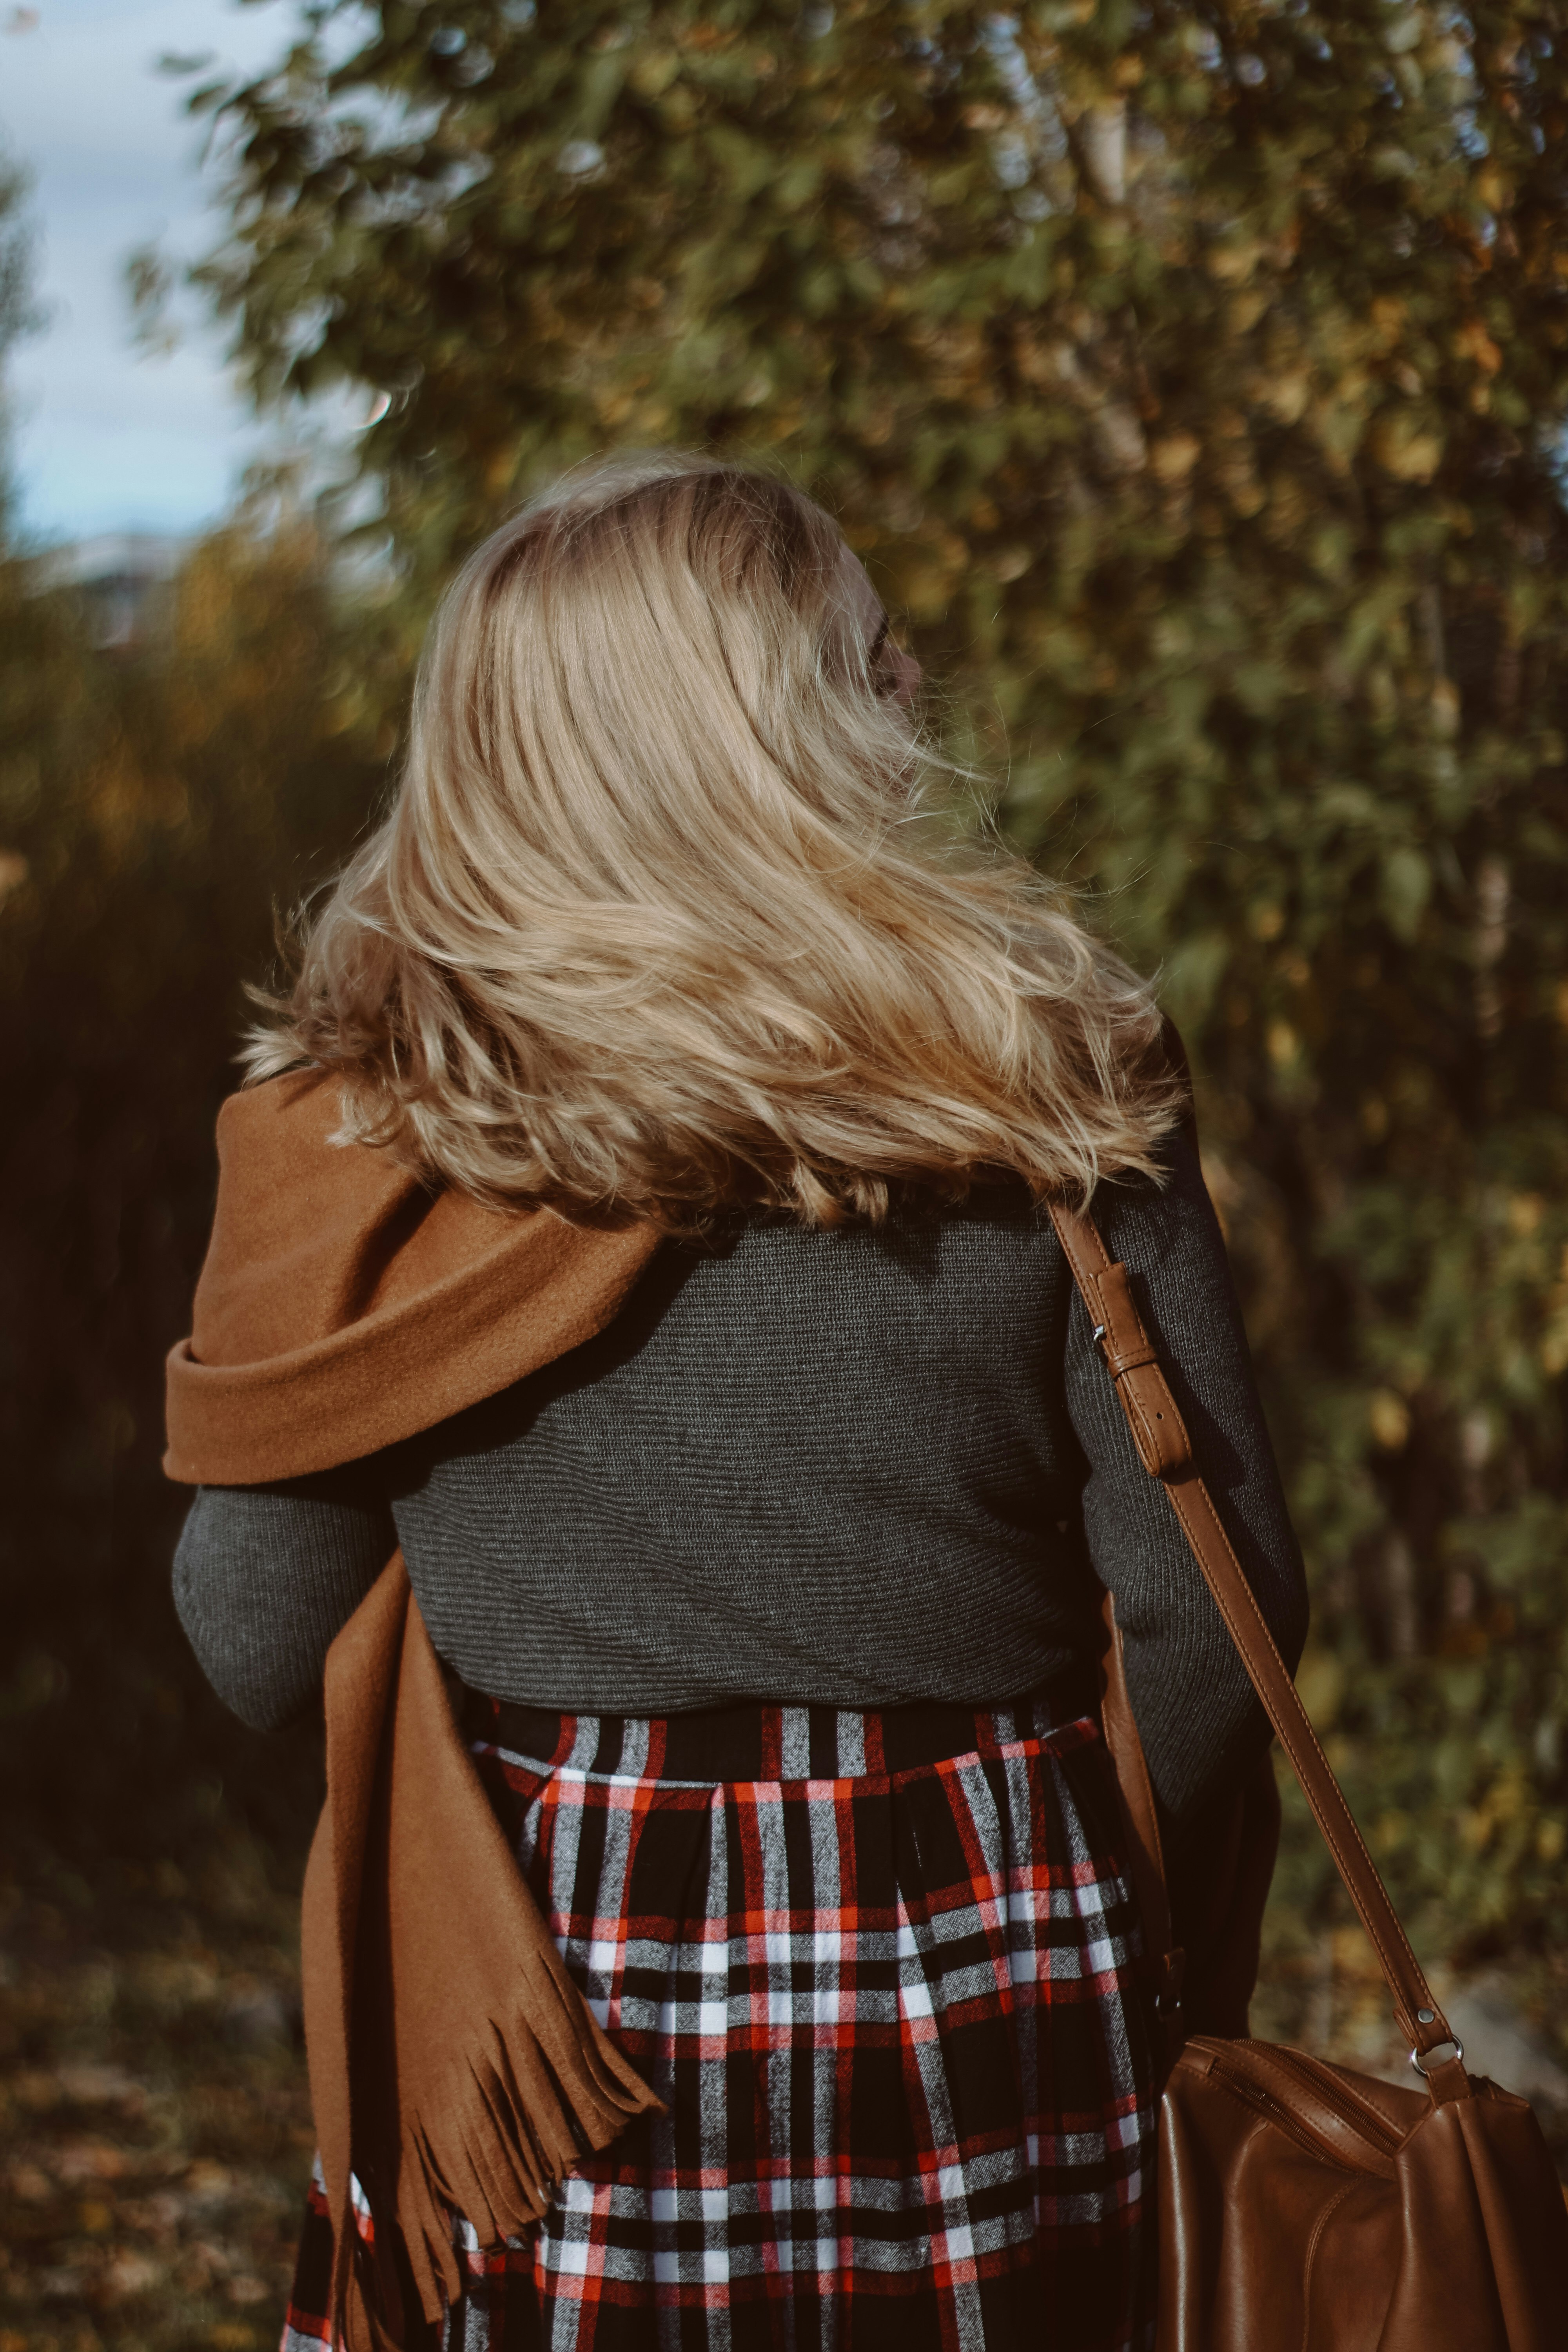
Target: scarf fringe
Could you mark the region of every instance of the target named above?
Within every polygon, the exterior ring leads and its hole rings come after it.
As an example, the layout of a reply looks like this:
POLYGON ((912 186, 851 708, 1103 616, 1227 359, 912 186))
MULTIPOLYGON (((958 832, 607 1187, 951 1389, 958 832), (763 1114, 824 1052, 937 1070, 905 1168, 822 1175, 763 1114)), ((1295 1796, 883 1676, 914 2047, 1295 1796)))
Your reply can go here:
POLYGON ((422 2089, 417 2105, 405 2111, 395 2213, 372 2210, 372 2242, 363 2244, 352 2209, 333 2217, 335 2245, 330 2318, 332 2342, 347 2352, 404 2352, 407 2333, 394 2237, 404 2251, 424 2318, 435 2326, 463 2292, 464 2274, 452 2242, 451 2214, 458 2213, 474 2228, 481 2251, 490 2252, 540 2220, 560 2181, 578 2160, 608 2146, 637 2116, 662 2110, 662 2103, 595 2026, 574 1987, 544 1970, 524 1972, 508 2013, 482 2021, 472 2047, 422 2089))
POLYGON ((537 2222, 563 2175, 660 2103, 610 2041, 572 1979, 496 1818, 454 1718, 443 1674, 397 1556, 337 1641, 327 1664, 329 1800, 307 1874, 304 1936, 308 2045, 335 2244, 327 2313, 331 2339, 347 2352, 402 2352, 431 2325, 462 2293, 463 2270, 452 2243, 451 2215, 461 2214, 488 2252, 537 2222), (372 2210, 362 2239, 352 2202, 355 2174, 372 2210))

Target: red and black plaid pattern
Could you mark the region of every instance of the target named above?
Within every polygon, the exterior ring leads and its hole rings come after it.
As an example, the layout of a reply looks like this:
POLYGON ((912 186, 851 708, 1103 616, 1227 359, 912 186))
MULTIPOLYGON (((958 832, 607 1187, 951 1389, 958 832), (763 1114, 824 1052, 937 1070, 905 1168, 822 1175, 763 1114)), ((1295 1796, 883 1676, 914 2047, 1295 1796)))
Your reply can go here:
MULTIPOLYGON (((484 2253, 455 2218, 470 2282, 443 2334, 453 2352, 1110 2352, 1142 2344, 1138 2276, 1154 2133, 1152 2084, 1130 1898, 1116 1859, 1114 1793, 1095 1725, 1037 1700, 984 1712, 921 1706, 864 1715, 829 1709, 729 1708, 664 1719, 563 1717, 476 1700, 468 1724, 480 1772, 570 1969, 596 2013, 668 2105, 563 2180, 544 2220, 516 2244, 484 2253)), ((330 2238, 319 2193, 308 2221, 283 2352, 318 2352, 330 2238)))

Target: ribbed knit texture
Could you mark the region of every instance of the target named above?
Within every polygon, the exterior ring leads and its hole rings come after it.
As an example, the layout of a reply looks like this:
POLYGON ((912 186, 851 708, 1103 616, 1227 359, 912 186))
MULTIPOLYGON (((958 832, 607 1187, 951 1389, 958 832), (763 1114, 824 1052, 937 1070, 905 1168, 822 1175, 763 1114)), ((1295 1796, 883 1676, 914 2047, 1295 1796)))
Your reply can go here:
MULTIPOLYGON (((1009 1185, 948 1211, 906 1211, 882 1229, 809 1234, 787 1223, 742 1223, 712 1244, 666 1244, 608 1330, 509 1391, 362 1465, 274 1488, 199 1491, 175 1557, 175 1598, 191 1641, 219 1693, 251 1724, 278 1725, 310 1703, 331 1639, 399 1540, 436 1650, 473 1689, 583 1714, 664 1714, 736 1698, 868 1709, 921 1698, 977 1706, 1021 1694, 1092 1654, 1099 1582, 1116 1592, 1132 1696, 1159 1796, 1180 1817, 1263 1732, 1245 1676, 1159 1485, 1142 1472, 1048 1218, 1009 1185)), ((1305 1632, 1305 1592, 1220 1237, 1190 1143, 1179 1139, 1165 1191, 1143 1181, 1101 1187, 1093 1208, 1110 1252, 1125 1262, 1222 1517, 1281 1646, 1293 1664, 1305 1632)))

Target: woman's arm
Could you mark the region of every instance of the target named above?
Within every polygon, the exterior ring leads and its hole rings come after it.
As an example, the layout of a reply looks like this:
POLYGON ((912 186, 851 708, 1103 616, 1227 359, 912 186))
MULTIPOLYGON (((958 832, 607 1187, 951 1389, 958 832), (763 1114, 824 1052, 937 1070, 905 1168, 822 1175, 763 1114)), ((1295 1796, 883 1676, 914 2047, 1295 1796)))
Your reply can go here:
POLYGON ((254 1729, 274 1729, 305 1712, 319 1696, 327 1650, 397 1546, 392 1515, 372 1462, 269 1486, 198 1488, 174 1556, 173 1584, 176 1612, 204 1671, 224 1703, 254 1729))
MULTIPOLYGON (((1112 1386, 1092 1341, 1089 1318, 1074 1292, 1065 1358, 1068 1408, 1090 1467, 1083 1498, 1086 1537, 1096 1572, 1115 1595, 1130 1691, 1157 1796, 1178 1835, 1229 1774, 1265 1742, 1268 1727, 1161 1484, 1142 1469, 1112 1386)), ((1304 1642, 1308 1611, 1303 1571, 1266 1426, 1224 1244, 1190 1134, 1184 1130, 1171 1144, 1172 1179, 1162 1192, 1145 1181, 1107 1185, 1095 1195, 1093 1212, 1110 1257, 1127 1264, 1140 1313, 1155 1345, 1219 1516, 1291 1670, 1304 1642)))

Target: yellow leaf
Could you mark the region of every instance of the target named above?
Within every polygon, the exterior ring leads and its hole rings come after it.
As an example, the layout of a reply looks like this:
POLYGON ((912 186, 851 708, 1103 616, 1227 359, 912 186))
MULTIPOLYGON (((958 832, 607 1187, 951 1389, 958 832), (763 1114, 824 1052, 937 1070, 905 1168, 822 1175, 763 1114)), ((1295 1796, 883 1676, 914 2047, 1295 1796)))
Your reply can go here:
POLYGON ((1379 1446, 1388 1451, 1396 1451, 1404 1446, 1409 1435, 1410 1413, 1405 1401, 1393 1391, 1382 1389, 1373 1392, 1369 1402, 1368 1419, 1373 1438, 1379 1446))
POLYGON ((1263 389, 1260 395, 1262 403, 1279 423, 1289 425, 1298 421, 1306 409, 1310 393, 1310 378, 1307 370, 1293 370, 1273 377, 1263 389))
POLYGON ((1209 274, 1223 284, 1241 284, 1251 275, 1262 253, 1262 245, 1258 239, 1238 239, 1212 247, 1205 257, 1209 274))
POLYGON ((1163 437, 1150 445, 1148 464, 1157 481, 1166 486, 1173 486, 1184 481, 1191 474, 1201 452, 1201 444, 1191 433, 1181 431, 1163 437))
POLYGON ((1442 459, 1444 445, 1442 434, 1403 415, 1377 423, 1371 436, 1372 450, 1384 469, 1397 479, 1415 482, 1428 482, 1436 473, 1442 459))
POLYGON ((1472 359, 1489 377, 1501 370, 1502 353, 1479 319, 1472 319, 1466 321, 1453 338, 1452 347, 1457 356, 1472 359))

